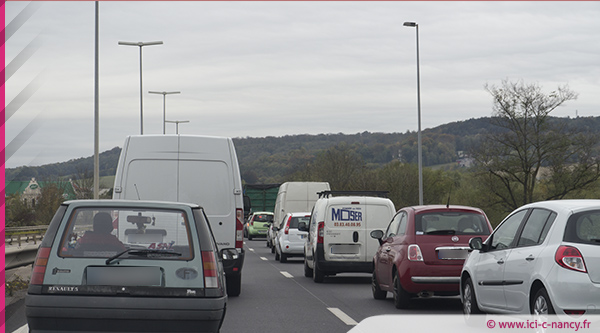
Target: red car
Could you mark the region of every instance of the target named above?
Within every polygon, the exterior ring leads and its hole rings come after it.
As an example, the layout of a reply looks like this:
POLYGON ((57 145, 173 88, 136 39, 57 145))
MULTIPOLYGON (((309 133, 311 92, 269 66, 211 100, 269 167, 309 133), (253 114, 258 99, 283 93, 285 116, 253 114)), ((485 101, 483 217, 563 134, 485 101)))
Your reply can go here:
POLYGON ((393 292, 395 308, 407 308, 412 297, 447 296, 458 295, 461 270, 464 262, 470 251, 469 240, 473 237, 487 238, 491 231, 492 227, 484 212, 478 208, 458 206, 429 205, 402 208, 396 213, 385 232, 378 230, 371 231, 371 237, 379 239, 380 246, 374 257, 374 268, 372 280, 372 291, 375 299, 385 299, 388 292, 393 292))

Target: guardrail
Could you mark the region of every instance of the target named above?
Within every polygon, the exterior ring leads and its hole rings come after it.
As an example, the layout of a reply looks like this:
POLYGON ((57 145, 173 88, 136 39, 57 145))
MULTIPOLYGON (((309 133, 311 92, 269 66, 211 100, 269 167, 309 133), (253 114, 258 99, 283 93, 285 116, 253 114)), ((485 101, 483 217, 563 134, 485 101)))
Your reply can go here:
POLYGON ((32 226, 28 227, 9 227, 5 229, 5 269, 10 269, 28 265, 34 263, 38 248, 47 230, 48 226, 32 226))

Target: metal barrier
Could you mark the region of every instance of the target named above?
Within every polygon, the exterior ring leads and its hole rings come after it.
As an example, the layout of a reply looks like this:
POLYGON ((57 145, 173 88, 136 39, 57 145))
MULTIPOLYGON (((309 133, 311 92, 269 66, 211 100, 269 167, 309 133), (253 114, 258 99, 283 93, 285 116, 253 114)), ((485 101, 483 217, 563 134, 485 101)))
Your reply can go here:
POLYGON ((34 263, 38 248, 48 227, 49 226, 32 226, 28 227, 9 227, 5 229, 5 269, 10 269, 28 265, 34 263))

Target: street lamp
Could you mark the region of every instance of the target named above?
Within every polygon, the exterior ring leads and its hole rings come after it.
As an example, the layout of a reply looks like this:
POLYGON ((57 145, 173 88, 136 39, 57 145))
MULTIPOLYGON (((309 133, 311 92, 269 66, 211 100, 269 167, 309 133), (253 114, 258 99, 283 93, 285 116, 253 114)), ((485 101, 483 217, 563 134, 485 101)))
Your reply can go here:
POLYGON ((176 125, 176 134, 179 134, 179 124, 182 123, 189 123, 189 120, 179 121, 180 120, 173 121, 165 120, 165 122, 171 123, 175 123, 176 125))
POLYGON ((125 42, 119 41, 118 43, 119 45, 134 46, 138 46, 140 53, 140 122, 141 130, 140 134, 143 134, 143 94, 142 73, 142 47, 145 46, 158 45, 162 45, 163 43, 162 41, 146 42, 125 42))
POLYGON ((149 93, 154 94, 162 94, 163 96, 163 134, 167 133, 166 132, 165 130, 166 114, 166 95, 169 94, 180 94, 180 92, 179 91, 169 92, 164 91, 160 92, 156 91, 149 91, 149 93))
POLYGON ((419 205, 423 205, 423 186, 422 163, 422 150, 421 127, 421 113, 420 90, 420 82, 419 59, 419 43, 418 24, 415 22, 404 22, 403 26, 410 27, 416 27, 416 45, 417 67, 417 91, 418 113, 418 162, 419 184, 419 205))

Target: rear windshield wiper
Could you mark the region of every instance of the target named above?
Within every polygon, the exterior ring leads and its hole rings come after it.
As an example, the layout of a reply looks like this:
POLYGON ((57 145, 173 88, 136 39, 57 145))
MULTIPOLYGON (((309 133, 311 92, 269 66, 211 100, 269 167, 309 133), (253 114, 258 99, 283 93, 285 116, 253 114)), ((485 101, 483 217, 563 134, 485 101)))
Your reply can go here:
POLYGON ((150 257, 149 254, 156 254, 172 256, 181 256, 182 254, 178 252, 162 250, 152 249, 138 249, 132 248, 121 252, 107 259, 105 263, 108 265, 113 261, 118 258, 125 254, 150 257))
POLYGON ((424 233, 426 234, 429 235, 453 235, 457 232, 456 231, 451 229, 446 229, 448 230, 435 230, 428 232, 424 233))

